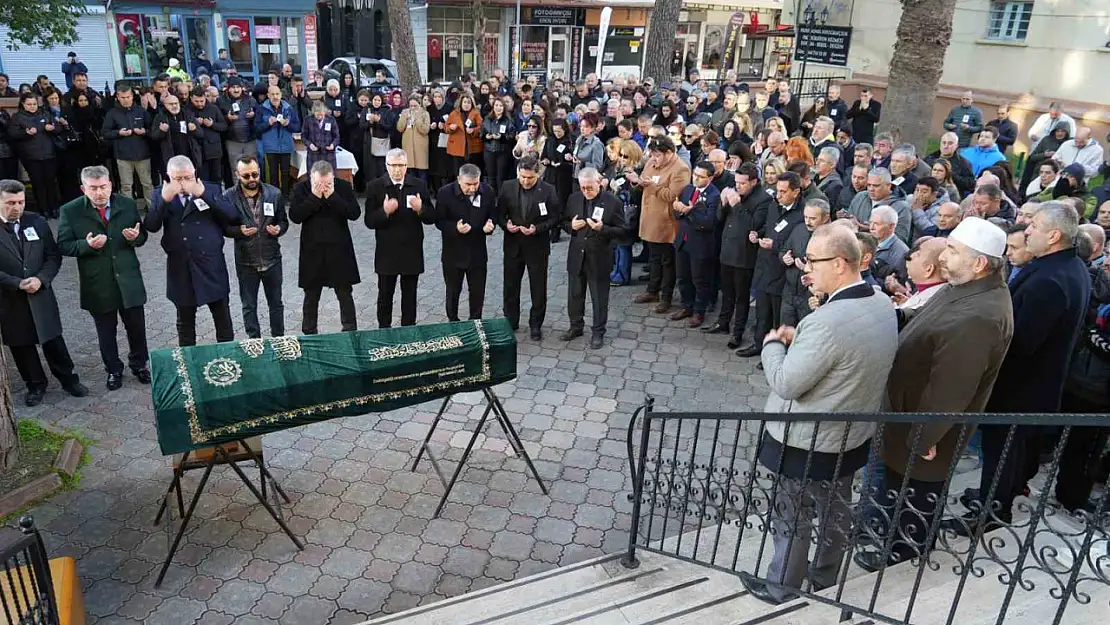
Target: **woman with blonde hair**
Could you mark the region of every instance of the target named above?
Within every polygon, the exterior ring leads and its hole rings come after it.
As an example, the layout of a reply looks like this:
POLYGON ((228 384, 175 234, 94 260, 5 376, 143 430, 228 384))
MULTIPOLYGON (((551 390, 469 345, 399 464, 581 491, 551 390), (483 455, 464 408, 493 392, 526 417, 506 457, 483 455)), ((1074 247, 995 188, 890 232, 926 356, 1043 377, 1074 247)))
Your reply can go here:
POLYGON ((778 177, 786 172, 786 164, 784 160, 780 158, 772 158, 765 163, 763 167, 763 176, 762 185, 765 191, 774 198, 776 194, 776 184, 778 177))
POLYGON ((614 250, 614 262, 610 277, 610 285, 615 287, 624 286, 631 282, 632 245, 638 239, 640 206, 642 197, 642 188, 627 181, 626 176, 633 171, 638 175, 643 170, 644 152, 634 140, 612 139, 607 145, 607 151, 615 144, 615 162, 612 166, 612 171, 605 176, 610 190, 623 202, 627 236, 617 240, 614 250))
MULTIPOLYGON (((542 121, 538 115, 533 114, 527 118, 523 125, 522 131, 518 133, 515 147, 512 151, 512 157, 518 161, 526 156, 532 156, 539 161, 543 153, 546 139, 542 121)), ((544 165, 540 164, 537 174, 542 177, 544 165)))
POLYGON ((451 160, 448 172, 450 177, 454 176, 463 165, 469 163, 484 167, 484 161, 482 157, 482 140, 480 134, 482 118, 473 96, 467 92, 459 96, 454 109, 449 115, 446 125, 445 131, 448 135, 447 153, 451 160))
POLYGON ((956 202, 960 201, 960 194, 955 184, 950 161, 942 157, 938 157, 933 163, 931 167, 931 175, 938 180, 942 188, 946 190, 950 201, 956 202))
POLYGON ((429 163, 429 152, 428 137, 430 130, 430 120, 429 115, 424 105, 422 96, 414 93, 408 100, 409 107, 399 114, 397 121, 397 130, 402 136, 402 149, 406 152, 409 170, 422 180, 426 180, 429 163))

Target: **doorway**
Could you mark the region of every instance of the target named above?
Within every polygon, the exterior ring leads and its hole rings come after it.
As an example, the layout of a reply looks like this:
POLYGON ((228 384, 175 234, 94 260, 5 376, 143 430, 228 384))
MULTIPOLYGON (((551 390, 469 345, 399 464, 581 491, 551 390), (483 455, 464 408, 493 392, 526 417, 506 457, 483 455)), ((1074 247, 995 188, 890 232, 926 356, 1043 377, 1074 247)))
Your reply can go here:
POLYGON ((548 68, 550 80, 560 78, 566 80, 570 78, 569 35, 565 28, 552 28, 549 40, 548 68))

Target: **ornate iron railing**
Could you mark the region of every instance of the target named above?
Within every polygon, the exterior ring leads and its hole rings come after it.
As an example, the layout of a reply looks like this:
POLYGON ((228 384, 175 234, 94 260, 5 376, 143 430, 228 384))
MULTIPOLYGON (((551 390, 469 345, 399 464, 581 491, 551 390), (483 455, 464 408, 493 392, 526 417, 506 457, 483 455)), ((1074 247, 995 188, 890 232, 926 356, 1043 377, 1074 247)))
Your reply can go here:
POLYGON ((1110 414, 859 414, 663 413, 653 411, 651 399, 629 421, 627 443, 633 486, 631 530, 624 566, 638 567, 637 550, 661 553, 740 575, 749 588, 769 585, 776 599, 802 597, 885 623, 913 625, 927 608, 932 623, 943 609, 948 624, 969 622, 968 609, 1001 625, 1011 607, 1034 599, 1053 624, 1067 623, 1066 609, 1110 598, 1110 488, 1084 507, 1065 511, 1051 494, 1066 452, 1072 471, 1078 450, 1103 450, 1110 414), (988 454, 1012 460, 984 473, 976 458, 963 453, 977 428, 990 433, 988 454), (949 426, 939 445, 955 450, 947 461, 921 448, 926 424, 949 426), (905 448, 919 450, 898 466, 895 443, 884 446, 884 437, 908 431, 905 448), (1036 449, 1052 450, 1042 467, 1036 449), (909 479, 926 469, 930 482, 909 479), (977 579, 996 579, 985 592, 977 579), (1020 492, 1030 471, 1032 491, 1020 492), (1029 463, 1019 460, 1021 448, 1030 451, 1029 463), (992 505, 979 504, 982 488, 992 505), (979 486, 980 493, 960 490, 962 486, 979 486))

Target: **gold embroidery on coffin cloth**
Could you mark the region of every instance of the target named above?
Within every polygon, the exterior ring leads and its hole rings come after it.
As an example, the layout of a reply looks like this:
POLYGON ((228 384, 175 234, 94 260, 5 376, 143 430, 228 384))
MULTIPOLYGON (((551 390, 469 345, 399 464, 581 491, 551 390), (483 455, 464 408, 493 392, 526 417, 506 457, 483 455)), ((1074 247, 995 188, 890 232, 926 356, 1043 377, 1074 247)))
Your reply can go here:
MULTIPOLYGON (((320 412, 416 396, 423 393, 441 391, 471 384, 489 381, 491 375, 489 359, 489 341, 480 320, 474 320, 473 324, 479 340, 482 356, 482 368, 480 373, 469 377, 438 382, 407 390, 373 394, 347 399, 334 401, 263 416, 237 423, 208 430, 201 429, 192 387, 181 347, 172 351, 181 385, 181 391, 184 398, 184 406, 188 416, 191 441, 195 444, 203 443, 213 439, 233 435, 245 430, 287 419, 314 415, 320 412)), ((444 347, 440 347, 431 351, 442 351, 444 347)), ((426 352, 413 352, 414 356, 426 352)), ((427 344, 435 341, 417 342, 427 344)))

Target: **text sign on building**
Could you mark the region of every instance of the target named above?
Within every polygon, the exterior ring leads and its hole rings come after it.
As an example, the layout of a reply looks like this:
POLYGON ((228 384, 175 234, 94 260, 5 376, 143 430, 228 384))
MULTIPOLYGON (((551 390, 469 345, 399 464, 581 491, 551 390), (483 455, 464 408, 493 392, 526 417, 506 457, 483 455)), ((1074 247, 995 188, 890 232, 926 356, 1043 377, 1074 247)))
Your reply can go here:
POLYGON ((798 27, 797 58, 809 61, 838 66, 847 66, 850 47, 852 28, 837 26, 803 25, 798 27))
POLYGON ((524 7, 522 11, 521 20, 522 24, 542 26, 579 26, 584 25, 584 13, 578 9, 566 7, 524 7))

